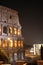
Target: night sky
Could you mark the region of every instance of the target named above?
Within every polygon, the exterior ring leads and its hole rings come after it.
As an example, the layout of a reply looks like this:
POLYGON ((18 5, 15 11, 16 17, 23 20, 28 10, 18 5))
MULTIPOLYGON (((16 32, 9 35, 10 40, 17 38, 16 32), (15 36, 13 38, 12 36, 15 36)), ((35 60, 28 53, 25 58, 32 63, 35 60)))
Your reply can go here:
POLYGON ((21 1, 23 0, 2 0, 4 1, 0 0, 0 5, 4 5, 5 6, 13 9, 18 11, 19 16, 19 20, 22 27, 22 34, 24 38, 24 43, 28 45, 36 43, 43 43, 43 2, 36 2, 35 0, 35 2, 31 0, 29 2, 26 0, 21 1))

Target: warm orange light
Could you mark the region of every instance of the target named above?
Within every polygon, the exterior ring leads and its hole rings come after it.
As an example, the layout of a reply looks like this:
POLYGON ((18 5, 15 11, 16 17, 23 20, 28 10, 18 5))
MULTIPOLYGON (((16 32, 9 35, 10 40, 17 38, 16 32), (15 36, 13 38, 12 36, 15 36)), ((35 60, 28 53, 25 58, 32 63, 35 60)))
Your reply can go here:
POLYGON ((16 28, 13 29, 16 30, 16 28))
POLYGON ((17 29, 15 27, 14 29, 14 33, 16 36, 17 32, 17 29))
POLYGON ((1 29, 1 24, 0 27, 0 35, 1 33, 2 30, 1 29))
POLYGON ((7 47, 7 40, 3 40, 3 47, 7 47))
POLYGON ((9 47, 13 47, 13 41, 11 40, 9 40, 9 47))
POLYGON ((18 47, 20 47, 20 41, 18 41, 18 47))
POLYGON ((12 27, 9 28, 9 33, 12 34, 12 27))
POLYGON ((19 28, 18 31, 18 37, 21 33, 20 29, 19 28))
POLYGON ((17 40, 14 40, 14 47, 17 47, 17 40))
POLYGON ((10 38, 7 39, 10 40, 10 38))
POLYGON ((21 41, 21 47, 23 47, 23 41, 21 41))
POLYGON ((0 48, 1 46, 2 42, 1 44, 1 38, 0 41, 0 48))
POLYGON ((9 47, 13 47, 13 42, 9 37, 8 39, 8 43, 9 47))

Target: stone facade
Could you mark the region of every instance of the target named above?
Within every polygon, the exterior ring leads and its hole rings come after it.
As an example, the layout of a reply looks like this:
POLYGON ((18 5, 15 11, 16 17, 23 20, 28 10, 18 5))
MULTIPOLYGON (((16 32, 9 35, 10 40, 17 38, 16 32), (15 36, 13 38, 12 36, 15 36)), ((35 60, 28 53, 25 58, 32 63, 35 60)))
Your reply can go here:
POLYGON ((21 59, 23 60, 24 59, 23 55, 24 57, 23 49, 24 47, 22 34, 21 30, 21 26, 19 22, 18 12, 12 9, 2 6, 0 6, 0 46, 1 50, 5 51, 6 53, 6 55, 8 55, 11 63, 14 59, 15 61, 21 59))
POLYGON ((0 6, 0 21, 4 21, 2 22, 6 21, 6 23, 10 23, 15 24, 19 26, 21 25, 19 23, 18 12, 16 11, 6 7, 0 6))

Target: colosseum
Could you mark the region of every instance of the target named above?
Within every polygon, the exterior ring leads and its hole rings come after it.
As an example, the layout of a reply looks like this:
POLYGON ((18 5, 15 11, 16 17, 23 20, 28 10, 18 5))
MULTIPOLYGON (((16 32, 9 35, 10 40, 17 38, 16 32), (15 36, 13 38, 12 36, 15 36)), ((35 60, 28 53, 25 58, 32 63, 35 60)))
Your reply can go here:
MULTIPOLYGON (((0 6, 0 56, 1 54, 1 53, 7 57, 10 63, 14 62, 12 61, 23 60, 24 58, 24 50, 23 52, 24 45, 23 41, 24 39, 22 35, 21 28, 22 28, 19 22, 19 19, 18 12, 10 8, 2 6, 0 6)), ((1 59, 0 58, 0 60, 1 60, 1 59)))

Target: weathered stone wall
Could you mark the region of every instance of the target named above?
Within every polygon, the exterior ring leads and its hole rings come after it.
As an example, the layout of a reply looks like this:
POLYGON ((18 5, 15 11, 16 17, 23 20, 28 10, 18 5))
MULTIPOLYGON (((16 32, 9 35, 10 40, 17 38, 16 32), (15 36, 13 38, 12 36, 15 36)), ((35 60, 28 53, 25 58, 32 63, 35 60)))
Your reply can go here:
POLYGON ((18 12, 12 9, 2 6, 0 6, 0 22, 4 22, 14 24, 21 26, 20 25, 19 23, 18 12))

